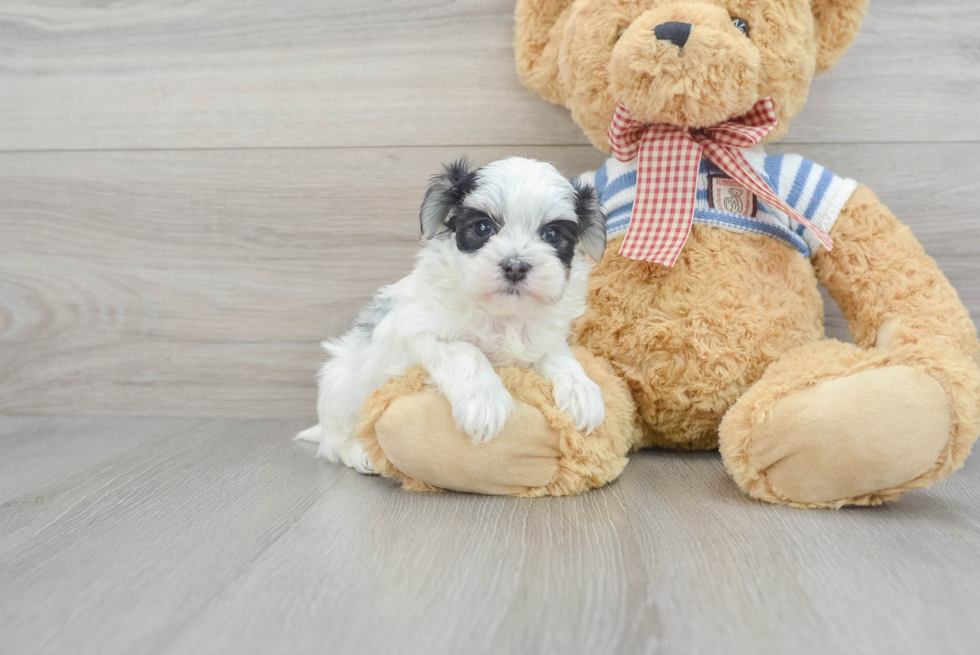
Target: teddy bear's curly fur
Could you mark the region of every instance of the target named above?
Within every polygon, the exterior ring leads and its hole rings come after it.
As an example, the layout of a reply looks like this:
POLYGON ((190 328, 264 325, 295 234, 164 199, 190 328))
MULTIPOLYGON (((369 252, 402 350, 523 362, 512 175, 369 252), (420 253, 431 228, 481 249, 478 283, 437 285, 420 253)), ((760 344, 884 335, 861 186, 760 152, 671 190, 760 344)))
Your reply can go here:
MULTIPOLYGON (((605 361, 632 395, 633 421, 597 435, 602 447, 571 430, 554 437, 526 422, 500 436, 510 462, 531 461, 544 443, 561 439, 565 461, 577 460, 579 469, 564 467, 563 483, 556 486, 554 455, 546 468, 513 467, 516 484, 491 483, 489 471, 507 478, 498 466, 471 467, 442 486, 467 490, 529 495, 576 492, 618 476, 626 450, 649 446, 689 449, 720 448, 727 469, 742 489, 760 500, 806 507, 877 504, 941 479, 962 465, 980 428, 980 341, 967 311, 931 257, 868 188, 859 185, 830 230, 836 247, 817 251, 809 260, 778 240, 696 223, 674 268, 619 257, 620 239, 612 239, 591 277, 588 311, 575 326, 577 344, 605 361), (825 339, 818 281, 827 287, 847 318, 856 346, 825 339)), ((781 137, 804 104, 814 75, 831 67, 856 38, 868 0, 519 0, 516 15, 516 68, 527 85, 546 99, 564 106, 596 146, 607 152, 606 131, 617 105, 623 103, 641 121, 699 128, 745 114, 760 98, 772 97, 780 123, 767 140, 781 137), (694 25, 683 50, 654 36, 655 27, 670 21, 694 25), (748 36, 732 25, 734 16, 748 24, 748 36)), ((412 464, 463 438, 450 428, 432 432, 433 416, 449 409, 429 407, 430 421, 411 420, 402 429, 389 425, 386 439, 412 470, 432 471, 412 464), (426 428, 429 447, 416 452, 408 445, 426 428)), ((367 404, 364 437, 381 472, 408 478, 387 460, 372 430, 393 402, 391 385, 367 404)), ((624 406, 607 374, 602 383, 619 417, 624 406)), ((546 388, 535 406, 544 416, 553 413, 546 388)), ((411 477, 416 489, 427 484, 411 477)))

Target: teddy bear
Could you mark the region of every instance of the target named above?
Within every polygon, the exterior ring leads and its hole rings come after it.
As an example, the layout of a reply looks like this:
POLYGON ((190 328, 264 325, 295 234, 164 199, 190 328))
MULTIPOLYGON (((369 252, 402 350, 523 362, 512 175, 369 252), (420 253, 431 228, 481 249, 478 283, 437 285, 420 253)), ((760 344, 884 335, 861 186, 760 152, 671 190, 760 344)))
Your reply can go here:
POLYGON ((574 346, 587 372, 603 389, 607 421, 591 435, 580 434, 553 404, 548 383, 521 369, 499 370, 518 407, 499 436, 487 445, 475 447, 454 428, 448 404, 417 370, 389 383, 366 402, 359 434, 380 474, 400 479, 407 489, 445 489, 526 496, 574 494, 609 482, 622 472, 629 452, 640 448, 720 449, 724 466, 738 486, 754 499, 808 509, 879 504, 944 478, 962 465, 980 431, 980 342, 968 312, 932 258, 870 189, 796 155, 767 155, 762 147, 784 135, 805 102, 814 76, 831 68, 854 41, 866 13, 867 0, 518 0, 516 11, 516 70, 530 90, 565 108, 595 146, 613 157, 578 180, 596 186, 607 214, 608 247, 590 277, 588 308, 573 327, 574 346), (838 301, 855 344, 825 338, 819 282, 838 301))

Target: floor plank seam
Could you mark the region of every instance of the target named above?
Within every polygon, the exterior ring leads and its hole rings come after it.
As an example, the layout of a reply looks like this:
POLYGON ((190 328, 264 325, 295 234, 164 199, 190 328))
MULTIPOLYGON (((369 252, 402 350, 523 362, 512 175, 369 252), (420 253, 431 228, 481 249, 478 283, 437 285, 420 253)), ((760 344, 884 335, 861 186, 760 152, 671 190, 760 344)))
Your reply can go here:
MULTIPOLYGON (((62 154, 139 153, 202 152, 283 151, 321 151, 388 150, 490 149, 575 148, 593 148, 592 144, 585 142, 580 143, 476 143, 454 144, 418 144, 295 146, 198 147, 192 148, 177 147, 165 148, 148 147, 144 148, 91 148, 69 149, 8 149, 0 148, 0 155, 62 154)), ((781 140, 766 146, 791 147, 846 146, 940 146, 980 144, 980 140, 967 140, 838 141, 801 141, 781 140)))

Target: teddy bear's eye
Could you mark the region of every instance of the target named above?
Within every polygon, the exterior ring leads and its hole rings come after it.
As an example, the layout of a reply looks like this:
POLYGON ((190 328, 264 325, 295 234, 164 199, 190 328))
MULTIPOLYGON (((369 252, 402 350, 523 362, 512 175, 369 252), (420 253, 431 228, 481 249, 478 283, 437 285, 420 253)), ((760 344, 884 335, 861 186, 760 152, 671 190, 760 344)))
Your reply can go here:
POLYGON ((749 35, 749 27, 748 23, 744 20, 734 16, 733 21, 734 26, 747 36, 749 35))

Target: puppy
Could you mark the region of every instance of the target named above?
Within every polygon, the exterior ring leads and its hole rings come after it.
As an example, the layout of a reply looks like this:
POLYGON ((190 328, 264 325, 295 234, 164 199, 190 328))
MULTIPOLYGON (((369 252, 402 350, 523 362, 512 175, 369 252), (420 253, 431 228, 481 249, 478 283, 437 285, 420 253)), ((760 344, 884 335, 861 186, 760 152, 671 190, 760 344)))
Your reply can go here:
POLYGON ((515 404, 493 366, 528 366, 553 383, 556 403, 582 431, 592 432, 605 418, 601 389, 588 378, 568 347, 570 323, 584 312, 588 272, 603 253, 606 240, 605 219, 593 187, 576 188, 551 165, 523 158, 510 158, 471 171, 465 160, 446 165, 425 194, 420 214, 422 247, 412 274, 380 290, 346 335, 322 345, 332 358, 319 370, 318 425, 297 435, 298 439, 319 442, 319 455, 367 474, 373 471, 368 455, 354 437, 359 411, 369 394, 414 364, 421 364, 442 394, 449 400, 457 427, 479 444, 491 440, 502 428, 515 404))

